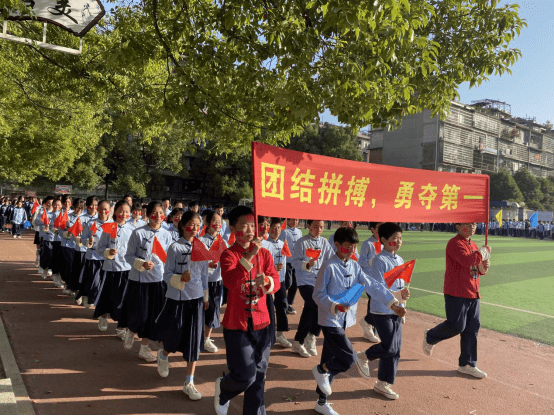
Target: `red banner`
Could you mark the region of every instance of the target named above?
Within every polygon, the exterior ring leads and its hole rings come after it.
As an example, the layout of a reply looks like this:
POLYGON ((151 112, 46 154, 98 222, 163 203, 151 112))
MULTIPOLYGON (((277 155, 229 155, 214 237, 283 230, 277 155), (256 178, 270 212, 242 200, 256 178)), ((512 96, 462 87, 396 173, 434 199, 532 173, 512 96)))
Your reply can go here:
POLYGON ((489 205, 489 176, 483 175, 454 173, 405 168, 351 161, 289 150, 254 142, 252 146, 254 203, 257 215, 293 218, 351 221, 436 222, 487 222, 489 205))

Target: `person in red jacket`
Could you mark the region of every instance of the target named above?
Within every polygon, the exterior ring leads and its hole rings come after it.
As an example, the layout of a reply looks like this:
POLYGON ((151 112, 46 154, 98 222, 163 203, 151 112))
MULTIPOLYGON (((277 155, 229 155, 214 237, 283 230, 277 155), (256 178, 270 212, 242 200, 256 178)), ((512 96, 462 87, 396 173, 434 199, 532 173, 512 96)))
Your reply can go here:
POLYGON ((265 379, 273 336, 267 304, 267 295, 275 293, 280 287, 279 275, 275 269, 271 253, 266 248, 261 248, 262 236, 255 238, 256 223, 253 212, 249 207, 238 206, 229 213, 229 229, 237 235, 235 244, 223 252, 220 259, 223 285, 228 289, 227 305, 222 325, 229 373, 215 381, 214 403, 216 414, 227 414, 230 400, 244 392, 243 414, 265 414, 264 393, 265 379))
POLYGON ((459 358, 458 372, 478 378, 484 378, 488 375, 476 367, 477 357, 477 337, 480 326, 480 297, 479 290, 480 276, 485 275, 490 265, 490 255, 491 249, 488 245, 480 248, 469 238, 476 232, 476 223, 456 223, 458 234, 448 242, 446 249, 446 267, 444 283, 444 289, 446 320, 432 329, 426 330, 424 334, 423 349, 425 354, 430 355, 435 344, 460 334, 461 340, 461 352, 459 358))

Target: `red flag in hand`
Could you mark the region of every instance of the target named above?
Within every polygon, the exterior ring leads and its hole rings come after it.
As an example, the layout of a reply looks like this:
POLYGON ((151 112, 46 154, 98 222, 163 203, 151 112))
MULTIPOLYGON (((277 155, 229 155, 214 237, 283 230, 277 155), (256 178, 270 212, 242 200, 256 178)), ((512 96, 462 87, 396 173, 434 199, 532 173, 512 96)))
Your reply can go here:
POLYGON ((281 252, 281 256, 282 255, 289 258, 293 256, 292 255, 289 248, 288 243, 285 239, 285 242, 281 252))
POLYGON ((199 237, 204 236, 206 234, 207 226, 206 224, 199 235, 199 237))
POLYGON ((381 251, 381 243, 379 240, 378 242, 374 242, 373 244, 375 249, 376 254, 379 254, 381 251))
POLYGON ((48 215, 46 210, 44 209, 43 209, 41 217, 41 221, 43 222, 44 226, 47 226, 49 222, 48 219, 48 215))
POLYGON ((216 239, 210 248, 209 253, 211 259, 214 263, 218 263, 220 260, 221 255, 226 248, 227 248, 221 235, 218 235, 216 239))
POLYGON ((94 235, 95 235, 98 229, 97 226, 96 221, 93 221, 92 226, 91 224, 90 230, 93 236, 94 235))
POLYGON ((202 241, 195 237, 193 240, 191 255, 191 261, 209 261, 211 260, 210 255, 208 250, 202 241))
POLYGON ((228 240, 228 245, 230 246, 234 244, 236 240, 235 234, 233 231, 230 235, 229 239, 228 240))
POLYGON ((54 227, 58 229, 65 229, 68 221, 69 221, 67 213, 67 210, 63 210, 61 214, 59 215, 58 216, 54 222, 54 227))
POLYGON ((285 230, 287 226, 286 221, 286 219, 283 219, 283 224, 282 222, 281 230, 285 230))
POLYGON ((321 250, 311 249, 313 248, 308 248, 306 251, 306 256, 311 258, 317 261, 321 253, 321 250))
POLYGON ((105 223, 101 225, 102 231, 110 234, 110 238, 115 239, 117 236, 117 223, 113 222, 109 222, 111 223, 105 223))
POLYGON ((412 274, 415 264, 416 260, 412 260, 408 262, 396 267, 389 271, 384 274, 384 278, 387 285, 390 288, 397 279, 403 279, 406 283, 410 283, 412 274))
POLYGON ((350 255, 350 259, 351 259, 357 262, 358 260, 358 258, 355 253, 352 253, 351 257, 350 255))
POLYGON ((155 235, 152 248, 152 254, 154 254, 164 263, 165 263, 167 259, 167 255, 161 244, 155 235))
POLYGON ((40 206, 40 204, 36 201, 35 201, 32 208, 31 213, 32 216, 40 206))
POLYGON ((76 237, 78 237, 81 233, 83 231, 83 227, 80 218, 78 218, 74 224, 74 225, 69 228, 68 232, 72 234, 76 237))

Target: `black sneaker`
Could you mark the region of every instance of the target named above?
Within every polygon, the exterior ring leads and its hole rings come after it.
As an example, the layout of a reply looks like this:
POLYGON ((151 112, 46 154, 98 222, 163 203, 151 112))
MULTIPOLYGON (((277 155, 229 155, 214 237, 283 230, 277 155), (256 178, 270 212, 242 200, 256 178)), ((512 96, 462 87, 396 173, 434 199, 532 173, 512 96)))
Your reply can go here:
POLYGON ((290 315, 295 315, 297 313, 295 309, 291 306, 289 305, 287 308, 286 313, 290 315))

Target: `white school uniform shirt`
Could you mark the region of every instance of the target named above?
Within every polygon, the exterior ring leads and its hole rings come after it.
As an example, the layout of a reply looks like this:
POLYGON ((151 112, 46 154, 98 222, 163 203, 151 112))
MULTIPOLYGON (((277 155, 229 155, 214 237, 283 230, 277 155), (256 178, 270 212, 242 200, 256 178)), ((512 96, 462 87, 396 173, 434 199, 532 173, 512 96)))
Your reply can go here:
POLYGON ((292 259, 291 261, 296 273, 297 286, 309 285, 314 287, 317 274, 323 263, 335 254, 335 250, 333 250, 326 239, 320 236, 316 239, 309 234, 297 240, 292 253, 292 259), (308 270, 306 266, 310 259, 310 258, 306 256, 306 250, 310 248, 318 250, 321 250, 320 256, 313 266, 308 270))
MULTIPOLYGON (((371 236, 371 237, 364 241, 362 245, 358 262, 366 274, 370 275, 370 271, 371 263, 372 259, 377 255, 376 250, 374 245, 377 241, 376 237, 371 236)), ((381 244, 381 252, 383 249, 383 245, 381 244)))
POLYGON ((117 234, 115 239, 111 238, 110 233, 103 232, 100 237, 97 251, 104 259, 102 270, 110 272, 130 271, 132 265, 128 263, 125 257, 129 240, 134 229, 133 225, 128 223, 117 226, 117 234), (117 249, 117 254, 113 257, 109 255, 109 249, 117 249))
POLYGON ((282 250, 284 246, 284 242, 280 240, 275 240, 269 237, 268 239, 262 241, 262 247, 269 250, 273 258, 275 266, 281 263, 283 264, 283 269, 279 273, 279 277, 281 284, 285 279, 287 258, 282 254, 282 250))
MULTIPOLYGON (((371 268, 371 277, 375 280, 385 285, 384 273, 385 273, 400 265, 404 264, 403 259, 397 254, 394 255, 384 249, 380 254, 376 256, 373 260, 371 268)), ((370 302, 370 312, 376 314, 394 314, 390 309, 390 308, 378 301, 372 298, 370 302)), ((396 279, 390 288, 391 292, 401 291, 405 286, 403 279, 396 279)), ((400 303, 399 306, 404 306, 404 303, 400 303)))
POLYGON ((87 246, 87 250, 86 252, 85 259, 90 260, 104 260, 104 257, 98 248, 99 241, 103 233, 102 227, 101 226, 105 223, 110 223, 114 221, 110 219, 104 222, 95 217, 95 219, 88 221, 87 224, 82 233, 82 245, 87 246), (93 224, 96 224, 97 230, 93 235, 91 228, 93 224), (88 247, 88 241, 91 236, 93 237, 93 242, 91 247, 88 247))
POLYGON ((13 212, 13 219, 12 221, 16 224, 23 224, 27 219, 27 214, 25 208, 21 207, 21 208, 16 207, 13 212))
POLYGON ((281 233, 279 238, 282 242, 287 241, 289 249, 292 253, 294 249, 296 243, 301 237, 302 239, 302 231, 298 228, 291 229, 293 228, 291 228, 287 225, 286 229, 281 231, 281 233))
POLYGON ((70 227, 74 225, 77 220, 82 215, 76 215, 72 212, 68 214, 68 221, 64 230, 60 230, 62 237, 62 242, 61 246, 64 247, 74 249, 76 248, 76 241, 75 236, 71 233, 66 232, 70 227))
MULTIPOLYGON (((221 264, 222 263, 218 262, 218 267, 214 269, 208 266, 208 282, 216 282, 222 280, 221 273, 221 264)), ((215 240, 219 234, 219 233, 214 237, 210 236, 212 235, 206 234, 198 239, 203 242, 209 251, 215 240)), ((229 246, 224 239, 223 242, 228 249, 229 246)))

